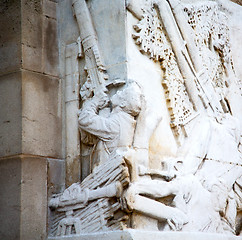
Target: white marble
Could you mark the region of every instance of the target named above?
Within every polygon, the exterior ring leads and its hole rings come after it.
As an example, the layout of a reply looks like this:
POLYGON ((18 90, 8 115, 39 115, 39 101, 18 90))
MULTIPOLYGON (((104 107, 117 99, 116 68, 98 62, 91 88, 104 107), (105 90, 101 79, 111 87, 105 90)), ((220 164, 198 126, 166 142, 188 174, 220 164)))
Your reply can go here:
POLYGON ((241 158, 241 83, 233 59, 233 52, 231 47, 236 41, 230 41, 232 12, 236 11, 233 4, 227 1, 133 0, 127 1, 127 27, 125 31, 127 79, 110 79, 102 52, 104 46, 100 44, 93 19, 99 19, 100 15, 93 17, 85 0, 73 0, 73 7, 80 32, 79 42, 73 45, 74 74, 70 80, 70 56, 67 63, 67 82, 77 82, 79 57, 85 60, 86 81, 80 83, 80 96, 78 100, 76 85, 67 97, 75 96, 77 101, 81 101, 80 109, 74 123, 78 120, 81 142, 89 156, 90 174, 80 183, 75 183, 64 191, 51 199, 49 205, 54 211, 52 234, 61 237, 48 239, 68 239, 68 234, 73 239, 156 239, 236 239, 235 234, 240 234, 241 192, 242 163, 241 158), (149 229, 157 232, 141 231, 149 229), (94 232, 111 231, 104 233, 94 232))
MULTIPOLYGON (((241 102, 241 97, 238 93, 241 86, 240 81, 236 75, 234 69, 230 46, 228 18, 224 13, 224 9, 228 10, 229 2, 218 3, 209 1, 183 3, 179 1, 146 1, 142 6, 134 0, 128 2, 128 8, 134 17, 128 15, 128 25, 134 25, 134 30, 130 29, 130 34, 144 56, 160 64, 163 71, 162 82, 171 120, 171 129, 177 144, 173 147, 173 143, 169 138, 170 148, 178 152, 174 153, 168 152, 160 156, 160 164, 153 165, 152 169, 143 169, 139 180, 129 185, 128 194, 128 204, 133 210, 158 220, 166 219, 170 229, 183 231, 228 232, 234 232, 236 223, 236 213, 240 211, 236 206, 241 200, 233 190, 233 186, 241 176, 241 154, 239 150, 241 130, 237 112, 241 102), (171 204, 172 208, 155 200, 172 195, 176 196, 171 204), (149 175, 152 179, 142 178, 149 175), (182 212, 174 213, 177 209, 182 212), (167 167, 162 169, 161 165, 167 167)), ((146 61, 134 51, 130 51, 128 56, 130 60, 130 72, 133 77, 144 70, 140 68, 139 63, 146 61)), ((149 111, 158 115, 161 108, 151 106, 149 111)), ((154 79, 157 72, 153 71, 149 78, 154 79)), ((145 96, 148 103, 151 98, 148 92, 145 96)), ((158 91, 154 88, 152 93, 153 97, 158 91)), ((149 151, 149 162, 151 155, 155 151, 149 151)), ((146 112, 142 118, 150 117, 146 112)), ((163 117, 161 124, 166 124, 163 117)), ((129 48, 133 47, 131 40, 129 48)), ((140 128, 146 128, 144 123, 140 128)), ((139 158, 133 157, 137 162, 139 158)), ((143 78, 138 78, 138 82, 143 78)))

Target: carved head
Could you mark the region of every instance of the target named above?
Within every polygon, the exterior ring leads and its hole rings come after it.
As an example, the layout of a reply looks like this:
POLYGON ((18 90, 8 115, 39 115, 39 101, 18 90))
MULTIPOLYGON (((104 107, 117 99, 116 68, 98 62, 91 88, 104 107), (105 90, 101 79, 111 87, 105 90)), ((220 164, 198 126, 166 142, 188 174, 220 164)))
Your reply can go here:
POLYGON ((127 84, 126 88, 121 91, 118 91, 111 99, 112 104, 113 108, 118 107, 119 107, 129 114, 133 116, 137 116, 140 112, 141 111, 142 99, 142 92, 140 87, 136 82, 132 82, 128 84, 127 84))

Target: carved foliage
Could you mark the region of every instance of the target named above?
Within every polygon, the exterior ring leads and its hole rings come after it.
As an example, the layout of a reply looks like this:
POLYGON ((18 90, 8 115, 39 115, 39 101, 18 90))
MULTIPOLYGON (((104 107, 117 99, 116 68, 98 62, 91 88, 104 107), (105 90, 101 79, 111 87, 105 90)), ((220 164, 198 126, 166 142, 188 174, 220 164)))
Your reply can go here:
POLYGON ((218 5, 213 2, 202 2, 204 3, 191 4, 187 4, 184 8, 184 12, 186 13, 188 22, 195 34, 194 42, 199 49, 200 57, 202 58, 203 66, 206 70, 209 79, 212 79, 213 85, 217 92, 225 96, 226 86, 229 83, 224 80, 225 78, 226 80, 225 71, 229 72, 231 69, 233 72, 233 64, 230 47, 229 34, 229 29, 227 23, 227 16, 219 10, 218 5))
POLYGON ((192 105, 189 100, 184 84, 184 81, 181 74, 173 51, 168 39, 167 40, 166 31, 162 25, 160 20, 156 9, 152 5, 147 3, 146 7, 143 10, 143 17, 138 24, 134 26, 136 33, 132 36, 135 40, 136 44, 140 46, 140 51, 148 55, 152 59, 161 63, 161 67, 164 71, 164 77, 162 81, 162 84, 164 88, 167 102, 167 106, 170 113, 171 123, 171 127, 173 131, 179 142, 179 138, 182 137, 182 127, 185 123, 187 119, 191 116, 194 111, 192 105))

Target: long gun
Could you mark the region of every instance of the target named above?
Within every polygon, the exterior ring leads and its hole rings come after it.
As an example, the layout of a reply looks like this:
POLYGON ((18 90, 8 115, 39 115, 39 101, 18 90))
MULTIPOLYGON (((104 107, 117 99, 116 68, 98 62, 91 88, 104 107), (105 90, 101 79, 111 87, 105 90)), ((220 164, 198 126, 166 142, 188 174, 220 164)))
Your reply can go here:
POLYGON ((179 1, 175 0, 159 0, 154 3, 154 5, 158 10, 160 19, 164 26, 167 30, 167 34, 171 43, 172 48, 175 54, 178 61, 178 65, 185 82, 186 87, 189 95, 194 106, 194 110, 198 110, 204 107, 210 106, 213 112, 222 111, 221 105, 216 100, 216 95, 215 91, 206 75, 205 75, 203 70, 201 61, 195 45, 192 41, 194 40, 189 38, 194 35, 189 31, 190 27, 187 22, 181 10, 181 5, 179 1), (189 50, 188 53, 187 46, 189 50), (201 76, 204 74, 204 77, 201 76))
MULTIPOLYGON (((206 70, 204 69, 201 57, 193 39, 191 36, 193 35, 192 30, 187 21, 184 15, 184 9, 182 5, 180 0, 167 0, 170 6, 177 24, 186 43, 189 51, 190 56, 190 60, 186 60, 190 66, 191 71, 192 71, 198 86, 200 87, 201 97, 204 102, 206 108, 208 104, 214 112, 223 112, 222 106, 220 104, 217 93, 212 85, 211 78, 209 81, 209 77, 206 73, 206 70)), ((217 3, 209 3, 215 5, 217 3)), ((186 55, 185 56, 186 59, 186 55)))
POLYGON ((88 74, 87 79, 89 83, 89 89, 81 88, 80 93, 82 100, 85 100, 90 97, 92 93, 105 92, 107 91, 105 82, 108 78, 106 71, 105 65, 103 60, 99 49, 97 36, 95 32, 90 13, 85 0, 72 0, 72 4, 75 15, 78 23, 80 34, 81 43, 85 54, 85 60, 86 64, 85 68, 88 74))

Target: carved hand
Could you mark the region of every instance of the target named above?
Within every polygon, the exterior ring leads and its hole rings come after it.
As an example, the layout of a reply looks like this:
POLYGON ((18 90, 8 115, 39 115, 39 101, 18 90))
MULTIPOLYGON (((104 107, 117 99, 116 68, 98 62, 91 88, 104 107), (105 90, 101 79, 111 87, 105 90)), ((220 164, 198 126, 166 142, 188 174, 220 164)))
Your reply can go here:
POLYGON ((177 209, 174 209, 175 212, 172 214, 171 218, 167 219, 167 221, 169 225, 172 229, 172 230, 177 231, 181 230, 184 224, 188 223, 188 221, 187 217, 184 213, 177 209))
POLYGON ((97 100, 97 105, 99 108, 100 109, 101 109, 107 106, 110 100, 107 94, 103 91, 100 91, 98 92, 94 95, 93 100, 94 98, 96 102, 97 100))
POLYGON ((84 101, 91 97, 93 93, 93 91, 91 81, 89 77, 86 82, 83 85, 80 90, 80 95, 83 101, 84 101))

